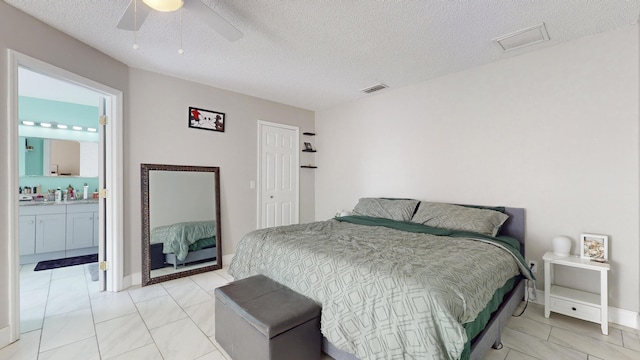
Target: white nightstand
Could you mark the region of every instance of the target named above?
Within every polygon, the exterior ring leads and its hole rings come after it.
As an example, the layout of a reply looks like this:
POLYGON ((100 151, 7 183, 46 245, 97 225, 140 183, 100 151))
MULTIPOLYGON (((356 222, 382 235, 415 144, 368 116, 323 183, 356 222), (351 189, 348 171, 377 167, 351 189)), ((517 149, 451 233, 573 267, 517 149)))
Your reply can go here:
POLYGON ((551 311, 589 321, 601 324, 602 333, 608 336, 608 272, 611 266, 607 263, 600 263, 581 258, 577 256, 560 257, 553 254, 553 252, 546 252, 543 257, 545 276, 545 317, 549 318, 551 311), (600 294, 582 291, 553 284, 553 265, 560 266, 565 266, 600 272, 600 294))

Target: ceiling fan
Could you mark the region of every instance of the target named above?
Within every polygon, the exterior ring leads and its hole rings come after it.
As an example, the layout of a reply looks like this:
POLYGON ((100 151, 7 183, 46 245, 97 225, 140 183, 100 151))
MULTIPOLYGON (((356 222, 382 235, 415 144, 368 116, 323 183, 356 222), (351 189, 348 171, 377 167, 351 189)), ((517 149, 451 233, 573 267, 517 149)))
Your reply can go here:
POLYGON ((149 14, 153 11, 176 11, 183 7, 186 10, 196 15, 206 24, 226 39, 231 42, 238 40, 243 37, 243 33, 241 32, 216 12, 205 4, 200 0, 131 0, 124 13, 117 24, 117 28, 124 30, 138 31, 141 26, 149 14))

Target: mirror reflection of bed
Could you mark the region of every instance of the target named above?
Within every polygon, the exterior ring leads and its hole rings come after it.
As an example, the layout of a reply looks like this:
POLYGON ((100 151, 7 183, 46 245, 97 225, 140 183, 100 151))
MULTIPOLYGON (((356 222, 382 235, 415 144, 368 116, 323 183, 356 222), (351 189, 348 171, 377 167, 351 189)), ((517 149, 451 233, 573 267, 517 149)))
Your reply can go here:
POLYGON ((214 167, 181 166, 169 165, 142 164, 143 245, 143 281, 145 285, 220 268, 221 266, 219 197, 219 168, 214 167))

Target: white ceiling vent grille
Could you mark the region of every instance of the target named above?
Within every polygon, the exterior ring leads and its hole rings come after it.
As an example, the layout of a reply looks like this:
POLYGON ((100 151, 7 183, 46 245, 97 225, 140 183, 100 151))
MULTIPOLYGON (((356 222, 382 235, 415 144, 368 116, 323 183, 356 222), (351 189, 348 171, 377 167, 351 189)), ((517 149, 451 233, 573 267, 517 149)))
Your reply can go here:
POLYGON ((545 24, 543 23, 537 25, 514 32, 497 38, 492 40, 504 51, 509 51, 543 42, 549 40, 549 36, 545 24))
POLYGON ((371 93, 388 88, 388 86, 384 84, 380 83, 363 89, 361 89, 362 92, 367 93, 371 93))

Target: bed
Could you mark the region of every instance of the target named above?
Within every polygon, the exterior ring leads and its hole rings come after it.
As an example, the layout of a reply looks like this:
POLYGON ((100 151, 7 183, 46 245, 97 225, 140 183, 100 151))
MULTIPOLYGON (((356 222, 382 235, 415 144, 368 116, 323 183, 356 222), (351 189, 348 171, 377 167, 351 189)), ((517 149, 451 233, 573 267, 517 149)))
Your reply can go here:
POLYGON ((394 359, 417 358, 452 359, 482 359, 490 347, 499 342, 500 332, 524 295, 524 278, 533 278, 524 261, 524 210, 512 208, 482 208, 404 199, 360 198, 353 215, 319 222, 257 230, 245 236, 238 244, 228 272, 236 279, 263 274, 318 302, 322 307, 323 350, 336 359, 394 359))
POLYGON ((179 265, 184 265, 195 262, 210 259, 215 259, 217 255, 216 242, 216 225, 215 221, 195 221, 191 222, 182 222, 164 226, 158 226, 151 230, 150 239, 151 247, 162 245, 162 255, 159 251, 155 257, 151 259, 151 263, 165 263, 173 265, 175 269, 179 265), (156 259, 161 255, 164 259, 156 259))

